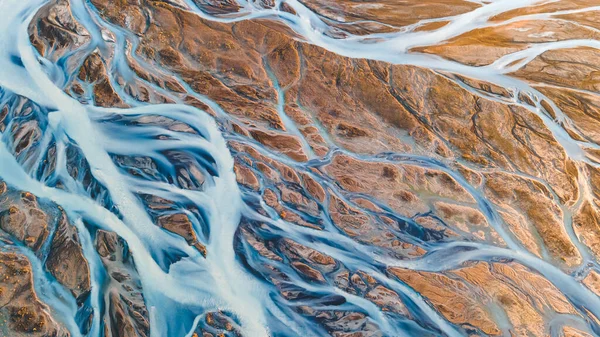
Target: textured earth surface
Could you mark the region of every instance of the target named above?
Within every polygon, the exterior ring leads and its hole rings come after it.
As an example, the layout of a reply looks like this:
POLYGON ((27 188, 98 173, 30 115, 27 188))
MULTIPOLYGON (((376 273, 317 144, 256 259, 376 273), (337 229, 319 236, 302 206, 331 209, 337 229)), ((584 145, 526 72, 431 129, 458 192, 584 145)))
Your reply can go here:
POLYGON ((0 337, 276 337, 524 336, 579 337, 600 336, 600 42, 600 4, 592 0, 246 0, 0 0, 0 337))

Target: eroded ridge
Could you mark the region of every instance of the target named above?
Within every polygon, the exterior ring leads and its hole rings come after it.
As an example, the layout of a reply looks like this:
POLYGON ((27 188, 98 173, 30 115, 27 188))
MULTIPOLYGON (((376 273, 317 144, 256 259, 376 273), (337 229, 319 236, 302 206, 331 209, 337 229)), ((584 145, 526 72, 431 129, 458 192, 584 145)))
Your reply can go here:
POLYGON ((203 1, 7 0, 0 2, 0 70, 0 335, 120 337, 214 336, 600 336, 599 197, 599 120, 597 108, 598 8, 589 1, 389 1, 317 0, 203 1))

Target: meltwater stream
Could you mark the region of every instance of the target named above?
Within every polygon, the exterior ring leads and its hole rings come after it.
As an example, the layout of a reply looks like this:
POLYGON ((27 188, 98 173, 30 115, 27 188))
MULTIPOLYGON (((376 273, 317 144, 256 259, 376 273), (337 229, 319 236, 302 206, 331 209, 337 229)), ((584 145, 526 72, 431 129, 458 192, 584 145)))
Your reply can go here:
MULTIPOLYGON (((70 216, 91 223, 100 228, 115 232, 126 241, 133 256, 143 285, 146 304, 150 310, 152 336, 184 336, 195 327, 190 324, 200 313, 218 310, 228 310, 236 313, 244 331, 251 335, 261 336, 268 335, 267 322, 259 299, 263 297, 261 287, 253 281, 235 260, 233 248, 233 236, 239 222, 242 202, 233 171, 233 160, 213 120, 203 112, 184 106, 151 106, 129 110, 101 109, 83 105, 68 96, 52 82, 30 44, 27 29, 29 22, 43 2, 4 1, 0 5, 8 20, 3 22, 2 33, 3 70, 1 76, 2 100, 5 105, 18 101, 20 96, 30 99, 38 108, 44 124, 44 136, 52 139, 57 149, 57 166, 53 173, 44 179, 46 183, 65 179, 65 190, 50 187, 27 176, 41 169, 44 153, 40 153, 35 162, 28 165, 29 173, 7 149, 6 135, 1 149, 2 161, 0 177, 14 187, 52 200, 63 207, 70 216), (160 152, 170 148, 186 150, 206 163, 210 179, 205 183, 203 192, 183 191, 167 184, 128 180, 118 171, 109 154, 137 154, 160 158, 160 152), (167 197, 171 200, 192 202, 201 209, 211 231, 207 247, 212 253, 205 259, 183 241, 155 227, 133 192, 167 197), (66 172, 65 147, 73 144, 77 145, 93 176, 107 191, 102 197, 110 201, 110 211, 89 196, 66 172), (150 127, 130 128, 124 133, 118 120, 131 115, 138 116, 147 114, 168 116, 186 123, 198 131, 199 137, 189 137, 184 134, 172 133, 170 141, 158 142, 152 140, 154 136, 168 131, 150 127), (171 267, 170 262, 179 256, 188 256, 171 267)), ((73 336, 81 336, 74 322, 76 311, 63 313, 73 336)), ((96 318, 87 336, 98 336, 102 335, 101 320, 96 318)), ((97 301, 94 309, 100 314, 100 305, 97 301)), ((52 307, 60 305, 50 300, 48 304, 52 307)))
MULTIPOLYGON (((0 146, 0 179, 16 189, 30 192, 62 207, 78 231, 84 254, 89 264, 92 289, 86 302, 79 308, 72 295, 45 271, 36 256, 22 247, 18 248, 31 260, 40 298, 50 307, 53 317, 65 325, 73 336, 107 336, 103 325, 109 318, 105 293, 107 274, 92 241, 99 229, 115 233, 124 240, 132 256, 148 312, 150 336, 197 336, 198 331, 217 331, 206 323, 209 313, 223 312, 231 326, 226 334, 248 336, 328 336, 331 332, 307 312, 360 312, 373 327, 371 336, 455 336, 486 335, 483 331, 451 322, 426 297, 388 272, 390 267, 426 272, 445 272, 477 261, 521 264, 548 280, 573 306, 577 315, 546 311, 551 336, 562 336, 562 326, 571 326, 592 336, 600 336, 600 298, 580 282, 575 271, 571 274, 529 252, 507 228, 496 207, 457 170, 436 158, 405 153, 360 154, 334 147, 326 156, 317 156, 285 110, 284 98, 286 91, 269 71, 269 77, 278 94, 277 111, 289 133, 299 138, 302 146, 310 155, 308 162, 299 162, 277 153, 257 142, 230 132, 223 126, 234 119, 213 100, 195 92, 175 74, 150 66, 130 51, 138 47, 140 37, 105 20, 90 2, 79 0, 69 1, 73 16, 86 30, 89 40, 54 62, 41 56, 32 45, 28 29, 41 7, 48 3, 37 0, 0 0, 0 102, 8 110, 0 146), (344 192, 324 171, 337 155, 369 163, 408 165, 443 172, 456 181, 469 195, 505 245, 501 247, 464 240, 438 242, 426 239, 440 234, 420 228, 415 220, 401 215, 380 200, 364 194, 344 192), (296 226, 263 200, 259 192, 239 187, 234 172, 234 159, 246 155, 229 146, 228 142, 247 145, 265 158, 279 162, 316 181, 332 195, 324 200, 311 199, 320 209, 319 215, 303 213, 303 220, 316 226, 296 226), (242 229, 250 235, 266 241, 289 240, 330 257, 349 271, 365 273, 376 282, 397 294, 409 314, 403 316, 382 308, 369 299, 343 289, 330 280, 310 282, 284 259, 268 259, 241 237, 242 229), (382 248, 357 241, 338 228, 328 211, 335 200, 360 208, 353 200, 360 197, 378 206, 381 213, 361 208, 369 217, 384 214, 403 226, 393 231, 396 236, 429 252, 421 257, 404 261, 382 248), (98 107, 91 102, 80 102, 65 92, 66 85, 77 75, 73 65, 97 50, 107 59, 108 80, 129 108, 98 107), (181 98, 155 85, 150 87, 169 99, 173 104, 148 104, 137 101, 123 89, 122 82, 134 83, 138 76, 127 64, 130 56, 149 71, 173 76, 187 93, 206 105, 216 116, 186 104, 181 98), (157 226, 145 196, 168 201, 173 208, 190 216, 195 236, 204 248, 198 249, 182 238, 157 226), (13 132, 20 123, 35 119, 41 131, 40 138, 25 151, 16 151, 13 132), (158 167, 153 170, 139 167, 127 158, 150 158, 158 167), (176 179, 184 163, 193 163, 186 184, 176 179), (292 299, 281 296, 281 290, 300 294, 292 299), (19 113, 27 104, 28 114, 19 113), (73 178, 74 165, 79 176, 73 178)), ((453 74, 489 82, 515 92, 513 103, 535 113, 581 171, 584 165, 599 166, 584 152, 599 145, 568 133, 564 127, 573 123, 549 99, 525 82, 508 76, 547 50, 574 47, 599 48, 599 41, 583 39, 541 44, 500 58, 487 67, 472 67, 433 56, 408 52, 413 47, 434 45, 474 29, 493 25, 488 20, 495 15, 536 4, 541 1, 489 1, 471 12, 441 19, 450 23, 435 31, 415 31, 416 27, 436 20, 426 20, 401 31, 358 36, 332 37, 333 26, 298 0, 276 1, 275 6, 266 7, 255 1, 237 1, 241 9, 234 15, 209 14, 191 0, 179 3, 205 20, 228 23, 261 18, 281 22, 294 31, 298 39, 346 57, 369 59, 423 67, 445 74, 453 74), (517 100, 519 91, 533 97, 533 106, 517 100), (555 116, 551 116, 541 107, 544 100, 554 108, 555 116), (284 2, 293 12, 279 10, 284 2)), ((583 269, 598 269, 597 261, 583 244, 575 244, 584 260, 583 269)), ((503 335, 511 336, 511 325, 498 319, 503 335)), ((264 179, 265 188, 277 189, 264 179)), ((547 16, 524 16, 532 20, 547 16)), ((579 240, 568 231, 574 243, 579 240)), ((471 88, 475 95, 485 95, 471 88)))

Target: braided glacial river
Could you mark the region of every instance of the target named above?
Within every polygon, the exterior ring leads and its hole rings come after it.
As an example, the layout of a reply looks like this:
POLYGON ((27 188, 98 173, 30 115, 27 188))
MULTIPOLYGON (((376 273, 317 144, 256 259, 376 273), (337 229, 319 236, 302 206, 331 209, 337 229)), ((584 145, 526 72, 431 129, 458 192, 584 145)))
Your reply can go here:
MULTIPOLYGON (((27 192, 61 207, 77 230, 80 244, 89 269, 90 289, 84 300, 79 300, 45 268, 41 253, 3 239, 3 249, 26 255, 32 266, 35 289, 51 316, 74 336, 216 336, 220 334, 248 336, 600 336, 600 298, 584 280, 590 272, 600 271, 593 244, 574 229, 574 219, 584 204, 596 207, 592 171, 600 165, 593 155, 600 147, 538 84, 512 75, 545 53, 566 49, 599 49, 600 42, 589 36, 526 44, 482 66, 413 50, 439 45, 467 33, 525 21, 532 22, 570 15, 599 16, 591 0, 588 6, 526 13, 498 21, 491 18, 553 1, 471 1, 472 8, 463 13, 420 20, 400 28, 359 34, 343 32, 313 6, 294 0, 277 1, 269 6, 257 1, 237 1, 235 13, 205 10, 206 2, 182 1, 173 6, 209 25, 233 25, 259 21, 285 33, 297 44, 309 45, 341 58, 365 60, 430 71, 476 99, 517 108, 535 121, 572 167, 575 195, 569 202, 553 189, 555 181, 512 165, 487 166, 422 150, 357 151, 334 140, 324 123, 313 123, 327 150, 318 152, 299 121, 288 114, 287 98, 292 86, 267 65, 264 74, 274 93, 273 110, 287 136, 297 140, 297 149, 307 156, 301 160, 232 127, 245 117, 234 114, 208 93, 202 93, 179 72, 136 53, 145 36, 109 19, 109 15, 89 1, 68 0, 68 8, 82 39, 79 43, 47 46, 43 54, 32 42, 32 29, 54 3, 35 0, 0 0, 0 105, 5 108, 0 147, 0 179, 13 189, 27 192), (339 160, 362 165, 355 173, 374 167, 408 167, 442 176, 465 196, 458 204, 476 211, 496 239, 477 240, 466 230, 455 235, 424 225, 423 218, 435 219, 443 226, 452 226, 434 211, 406 212, 376 192, 349 188, 337 176, 339 160), (537 249, 532 248, 506 219, 507 208, 466 175, 464 167, 481 174, 507 173, 541 186, 559 219, 558 225, 577 262, 562 264, 548 243, 558 239, 544 237, 544 217, 535 220, 537 249), (111 311, 111 289, 117 286, 99 254, 96 242, 99 231, 115 233, 124 241, 131 258, 118 267, 138 281, 148 324, 147 331, 107 329, 107 322, 116 320, 111 311), (103 61, 106 81, 121 103, 104 105, 73 95, 72 85, 79 77, 85 58, 94 53, 103 61), (518 269, 516 278, 495 276, 527 304, 527 309, 511 313, 488 287, 502 287, 491 281, 481 283, 454 271, 485 264, 492 274, 504 264, 518 269), (373 238, 363 239, 341 227, 357 218, 374 222, 387 236, 423 253, 407 256, 373 238), (157 217, 183 213, 191 226, 197 246, 176 233, 157 226, 157 217), (139 76, 141 72, 171 79, 180 89, 171 90, 139 76), (163 102, 138 100, 136 82, 164 98, 163 102), (35 123, 38 135, 23 148, 18 144, 28 123, 35 123), (509 94, 499 95, 465 83, 466 78, 503 89, 509 94), (442 274, 445 281, 420 288, 414 278, 401 275, 420 275, 431 280, 442 274), (529 316, 533 312, 541 328, 519 328, 529 316), (253 189, 239 182, 240 172, 256 178, 253 189), (543 300, 548 296, 561 297, 563 309, 543 300), (309 183, 319 185, 324 197, 308 191, 309 183), (214 312, 224 319, 226 328, 214 326, 214 312), (418 27, 441 22, 445 25, 430 31, 418 27), (268 173, 276 170, 293 178, 274 178, 268 173), (538 281, 525 286, 517 280, 531 277, 538 281), (358 284, 381 291, 378 297, 358 284), (306 207, 297 206, 289 191, 306 207), (445 302, 430 297, 441 293, 445 302), (475 300, 456 301, 459 295, 475 300)), ((454 198, 432 188, 416 197, 438 202, 454 198)), ((397 139, 408 142, 413 135, 395 134, 397 139)), ((82 90, 94 93, 92 80, 82 90)), ((572 90, 595 96, 594 90, 572 90)))

